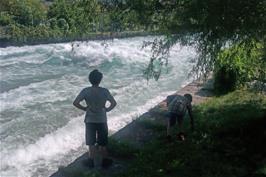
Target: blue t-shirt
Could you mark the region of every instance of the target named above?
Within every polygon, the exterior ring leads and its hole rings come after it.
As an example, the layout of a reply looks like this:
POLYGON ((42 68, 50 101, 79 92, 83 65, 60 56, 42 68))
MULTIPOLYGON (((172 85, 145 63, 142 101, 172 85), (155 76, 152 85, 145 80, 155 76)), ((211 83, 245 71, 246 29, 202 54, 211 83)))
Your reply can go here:
POLYGON ((82 90, 76 98, 75 101, 80 102, 84 100, 86 101, 87 107, 86 114, 84 122, 89 123, 103 123, 107 122, 106 110, 106 106, 105 105, 107 101, 114 102, 114 98, 113 97, 110 93, 108 89, 100 87, 87 87, 82 90))

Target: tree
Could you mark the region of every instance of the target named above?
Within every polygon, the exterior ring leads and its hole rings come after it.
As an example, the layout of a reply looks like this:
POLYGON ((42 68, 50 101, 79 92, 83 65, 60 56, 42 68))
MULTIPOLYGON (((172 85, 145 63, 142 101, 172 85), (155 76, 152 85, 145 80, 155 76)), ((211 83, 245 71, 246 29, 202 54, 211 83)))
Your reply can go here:
POLYGON ((44 22, 46 15, 45 8, 43 4, 38 0, 4 0, 0 2, 1 11, 1 15, 5 13, 7 17, 8 16, 12 18, 12 22, 15 23, 22 25, 29 26, 36 26, 44 22))
POLYGON ((98 23, 99 19, 100 6, 99 5, 98 1, 94 0, 76 0, 72 1, 68 0, 56 0, 49 9, 48 12, 48 19, 65 20, 68 24, 63 26, 68 26, 70 33, 74 33, 79 35, 80 36, 84 35, 85 34, 94 30, 93 28, 93 24, 98 23))
MULTIPOLYGON (((147 8, 150 12, 158 7, 161 9, 152 12, 158 14, 159 26, 159 30, 165 34, 165 38, 151 43, 154 49, 154 58, 151 59, 150 65, 152 66, 154 62, 159 60, 162 63, 167 63, 167 57, 163 57, 159 54, 168 54, 169 49, 176 43, 180 43, 184 45, 192 46, 196 48, 199 54, 196 66, 194 67, 193 71, 199 74, 199 76, 204 75, 205 76, 215 69, 214 67, 217 62, 219 62, 218 57, 226 48, 228 49, 236 47, 239 49, 243 49, 247 52, 242 52, 243 56, 240 61, 250 60, 251 53, 256 49, 258 53, 256 62, 265 63, 259 66, 265 67, 266 45, 266 0, 240 0, 236 1, 232 0, 181 0, 177 1, 167 0, 169 1, 150 0, 147 8), (161 3, 160 7, 156 4, 161 3), (154 47, 159 45, 161 47, 154 47)), ((235 52, 227 52, 227 54, 224 58, 224 60, 228 60, 236 55, 236 53, 240 54, 242 50, 231 50, 235 52)), ((151 69, 146 72, 151 76, 153 76, 153 67, 148 67, 151 69)), ((143 4, 135 4, 138 8, 142 8, 143 4)), ((266 68, 259 68, 260 71, 266 70, 266 68)))

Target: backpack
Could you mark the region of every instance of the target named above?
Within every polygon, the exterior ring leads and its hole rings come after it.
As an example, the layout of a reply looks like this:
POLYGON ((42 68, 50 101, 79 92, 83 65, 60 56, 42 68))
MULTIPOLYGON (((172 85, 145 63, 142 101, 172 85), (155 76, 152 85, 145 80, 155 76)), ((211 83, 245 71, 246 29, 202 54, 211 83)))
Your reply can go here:
POLYGON ((177 97, 170 102, 168 110, 170 111, 168 112, 172 112, 175 113, 179 115, 184 115, 186 113, 187 107, 187 103, 185 99, 183 98, 181 98, 177 96, 177 97))

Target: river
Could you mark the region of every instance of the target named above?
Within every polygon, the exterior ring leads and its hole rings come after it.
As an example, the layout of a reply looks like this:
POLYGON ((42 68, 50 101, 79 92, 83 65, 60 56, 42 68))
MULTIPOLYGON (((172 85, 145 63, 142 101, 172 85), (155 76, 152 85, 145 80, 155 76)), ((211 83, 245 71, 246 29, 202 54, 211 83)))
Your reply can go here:
POLYGON ((0 74, 1 79, 0 96, 0 109, 1 172, 0 177, 47 177, 57 170, 59 166, 65 166, 87 150, 84 144, 84 112, 73 107, 72 102, 82 88, 89 86, 88 77, 89 72, 96 68, 100 70, 104 75, 101 86, 109 89, 117 101, 118 105, 112 112, 108 113, 108 121, 110 134, 115 132, 160 102, 168 95, 179 89, 190 81, 187 77, 193 65, 192 61, 197 54, 193 48, 174 46, 170 52, 169 63, 164 69, 159 81, 149 80, 149 83, 143 76, 143 71, 147 66, 152 53, 149 47, 141 49, 143 41, 151 41, 155 38, 147 36, 105 41, 94 41, 15 47, 0 48, 0 74))

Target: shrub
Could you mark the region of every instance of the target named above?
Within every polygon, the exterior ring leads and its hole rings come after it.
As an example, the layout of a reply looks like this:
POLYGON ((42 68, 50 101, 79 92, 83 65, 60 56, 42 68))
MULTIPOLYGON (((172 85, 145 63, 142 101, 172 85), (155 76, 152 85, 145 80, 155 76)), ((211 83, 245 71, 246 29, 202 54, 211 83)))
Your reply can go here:
POLYGON ((247 83, 260 78, 261 70, 263 70, 262 59, 262 53, 261 51, 262 45, 254 42, 255 43, 249 43, 249 47, 244 44, 235 45, 223 50, 218 56, 217 60, 215 61, 214 70, 214 87, 216 92, 223 94, 232 91, 236 89, 247 85, 247 83))
POLYGON ((228 66, 223 66, 218 68, 214 75, 214 87, 216 92, 222 94, 227 93, 227 92, 235 90, 237 81, 237 72, 235 68, 235 70, 227 67, 228 66))

